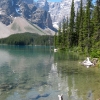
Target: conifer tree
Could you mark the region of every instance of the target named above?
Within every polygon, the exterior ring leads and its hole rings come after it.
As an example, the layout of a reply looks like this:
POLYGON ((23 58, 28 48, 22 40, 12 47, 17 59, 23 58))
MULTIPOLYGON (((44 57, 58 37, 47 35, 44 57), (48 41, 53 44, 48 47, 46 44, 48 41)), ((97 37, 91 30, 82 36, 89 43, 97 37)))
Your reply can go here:
POLYGON ((100 0, 97 0, 94 9, 92 7, 92 0, 87 0, 87 4, 85 9, 83 6, 83 1, 81 0, 80 7, 79 11, 78 9, 77 12, 76 17, 75 19, 74 4, 74 0, 72 0, 71 10, 70 15, 69 21, 68 23, 68 18, 67 16, 67 21, 65 22, 64 20, 62 26, 60 25, 62 24, 60 24, 58 32, 58 35, 56 35, 56 42, 55 42, 58 47, 61 48, 65 48, 65 47, 69 49, 75 46, 81 47, 80 48, 80 49, 82 52, 86 52, 87 53, 91 52, 91 50, 96 49, 94 50, 99 50, 100 48, 100 0))
POLYGON ((69 20, 67 16, 66 26, 65 31, 66 35, 65 36, 65 45, 68 50, 69 48, 69 40, 70 42, 69 37, 69 20))
POLYGON ((70 15, 70 22, 69 27, 70 27, 69 40, 69 47, 73 47, 74 45, 74 40, 75 38, 74 35, 75 37, 74 33, 74 29, 75 25, 74 27, 75 23, 74 20, 75 16, 74 5, 74 0, 72 0, 71 10, 70 15))
POLYGON ((93 18, 94 29, 93 40, 93 48, 98 49, 99 49, 100 45, 100 0, 97 0, 96 2, 96 6, 94 7, 93 18))
POLYGON ((57 42, 58 41, 57 43, 59 44, 57 44, 59 48, 60 47, 61 49, 62 45, 62 37, 61 26, 61 22, 59 25, 58 36, 57 42))
POLYGON ((84 39, 83 44, 85 48, 86 52, 90 52, 89 51, 91 48, 91 38, 92 34, 91 29, 92 31, 91 24, 91 7, 92 1, 90 0, 88 0, 87 3, 85 14, 83 26, 83 34, 84 32, 83 37, 83 41, 84 39))
POLYGON ((58 42, 58 40, 57 33, 55 33, 54 38, 54 46, 56 49, 58 42))
POLYGON ((84 15, 85 13, 83 9, 83 1, 81 0, 80 4, 79 17, 79 24, 80 22, 79 27, 79 34, 78 45, 81 49, 81 51, 84 51, 83 38, 83 27, 84 15))
POLYGON ((65 43, 66 37, 66 22, 64 18, 62 25, 62 48, 65 48, 65 45, 66 41, 65 43))
POLYGON ((79 35, 79 31, 80 27, 79 28, 80 23, 80 19, 79 16, 80 18, 78 8, 77 10, 76 18, 75 25, 75 46, 78 46, 79 35))

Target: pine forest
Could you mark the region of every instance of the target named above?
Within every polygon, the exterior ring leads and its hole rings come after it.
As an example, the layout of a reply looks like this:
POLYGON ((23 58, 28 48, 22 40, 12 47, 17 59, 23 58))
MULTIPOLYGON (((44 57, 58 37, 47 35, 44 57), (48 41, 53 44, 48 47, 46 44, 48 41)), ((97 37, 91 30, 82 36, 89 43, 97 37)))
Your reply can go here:
POLYGON ((61 50, 71 50, 82 53, 91 55, 93 57, 100 57, 100 0, 96 0, 95 5, 92 0, 87 0, 87 3, 84 7, 83 5, 83 1, 81 0, 80 6, 76 13, 75 12, 74 4, 74 0, 72 0, 70 15, 70 18, 67 17, 66 20, 63 20, 63 23, 60 23, 58 33, 55 34, 54 41, 55 48, 59 48, 61 50))

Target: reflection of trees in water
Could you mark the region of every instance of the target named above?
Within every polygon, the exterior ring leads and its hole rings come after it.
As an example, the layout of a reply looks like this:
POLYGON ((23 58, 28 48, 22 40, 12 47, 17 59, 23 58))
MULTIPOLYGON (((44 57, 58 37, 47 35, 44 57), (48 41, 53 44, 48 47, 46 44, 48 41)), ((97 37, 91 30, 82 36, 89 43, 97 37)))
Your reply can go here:
POLYGON ((58 63, 54 63, 53 65, 52 63, 51 70, 49 73, 47 82, 48 82, 49 85, 50 83, 50 88, 51 88, 58 92, 58 94, 63 94, 65 99, 66 100, 66 99, 71 100, 69 99, 74 100, 82 100, 81 96, 80 98, 77 92, 79 91, 75 88, 75 83, 74 76, 70 77, 68 75, 64 76, 63 78, 61 73, 58 73, 58 67, 57 69, 58 63))
MULTIPOLYGON (((21 50, 14 51, 16 50, 15 47, 12 51, 11 49, 6 52, 6 49, 5 51, 8 55, 8 52, 12 54, 8 56, 12 57, 11 58, 9 62, 11 63, 3 63, 0 68, 0 92, 2 89, 2 93, 10 91, 10 90, 19 92, 19 94, 23 94, 23 92, 25 92, 25 96, 30 90, 35 88, 38 93, 41 94, 48 91, 55 93, 53 96, 55 95, 56 96, 59 94, 63 93, 65 98, 64 100, 68 99, 69 100, 76 100, 72 98, 77 98, 77 100, 81 100, 82 97, 83 99, 84 100, 88 99, 86 98, 87 96, 89 100, 93 95, 94 100, 97 100, 95 99, 99 98, 100 88, 100 73, 98 73, 100 70, 100 69, 96 68, 97 69, 91 68, 87 69, 84 67, 79 65, 78 62, 79 57, 72 54, 60 53, 59 52, 55 53, 55 57, 54 64, 52 64, 54 57, 48 53, 48 51, 45 51, 45 53, 43 49, 44 54, 40 53, 41 49, 40 48, 39 54, 34 55, 33 51, 29 50, 31 51, 31 53, 27 52, 28 50, 24 52, 22 49, 21 54, 21 56, 19 52, 21 50), (13 53, 15 52, 16 54, 13 53), (27 53, 26 55, 24 54, 27 53), (11 59, 14 58, 13 60, 11 59), (51 70, 50 68, 51 66, 51 70)), ((1 98, 2 94, 1 96, 0 94, 0 100, 1 98)))
MULTIPOLYGON (((2 46, 4 47, 0 49, 0 54, 4 55, 3 58, 1 56, 0 59, 2 59, 2 62, 0 62, 0 100, 6 100, 3 98, 5 98, 11 95, 14 95, 13 92, 17 92, 21 95, 25 94, 26 96, 27 92, 28 92, 35 88, 37 89, 35 90, 41 91, 41 88, 39 87, 43 87, 44 91, 47 85, 47 79, 48 73, 50 69, 51 63, 54 59, 51 52, 51 55, 48 47, 31 47, 25 46, 27 47, 10 46, 12 47, 6 46, 2 46), (8 59, 3 59, 6 58, 8 59)), ((9 98, 8 100, 10 100, 9 98)))
POLYGON ((44 60, 43 58, 42 62, 41 62, 36 65, 31 65, 23 69, 23 71, 19 72, 12 70, 11 67, 9 67, 6 63, 4 66, 0 67, 0 94, 3 93, 16 89, 15 91, 17 91, 22 94, 21 92, 22 90, 24 94, 25 91, 25 93, 29 91, 34 88, 38 88, 37 89, 39 88, 39 92, 40 90, 39 86, 40 87, 41 87, 45 88, 47 84, 47 81, 46 76, 47 76, 50 69, 49 68, 51 67, 48 67, 52 64, 51 63, 50 59, 45 59, 48 60, 46 64, 45 62, 45 65, 43 60, 44 60))
POLYGON ((64 61, 65 60, 70 61, 74 61, 79 60, 79 55, 77 53, 69 52, 56 52, 54 55, 55 62, 58 61, 64 61))
MULTIPOLYGON (((59 53, 55 53, 55 61, 57 64, 57 70, 60 75, 61 75, 62 79, 66 78, 67 75, 68 79, 68 84, 70 92, 68 92, 71 99, 73 97, 72 94, 76 94, 76 92, 79 98, 80 96, 80 100, 82 99, 83 100, 89 99, 90 100, 97 100, 95 99, 100 98, 99 94, 100 92, 100 85, 98 85, 100 81, 100 69, 95 67, 91 67, 88 69, 85 67, 80 65, 79 62, 79 61, 81 57, 78 58, 78 57, 68 55, 69 56, 68 58, 67 56, 66 54, 64 54, 60 55, 59 53), (73 88, 72 83, 74 83, 75 90, 73 88), (72 90, 73 92, 73 93, 71 92, 72 90), (76 90, 77 88, 77 92, 76 90), (74 79, 74 82, 73 81, 74 79), (70 57, 70 59, 69 58, 70 57)), ((77 96, 75 97, 77 98, 77 96)), ((75 99, 77 100, 79 99, 75 99)))

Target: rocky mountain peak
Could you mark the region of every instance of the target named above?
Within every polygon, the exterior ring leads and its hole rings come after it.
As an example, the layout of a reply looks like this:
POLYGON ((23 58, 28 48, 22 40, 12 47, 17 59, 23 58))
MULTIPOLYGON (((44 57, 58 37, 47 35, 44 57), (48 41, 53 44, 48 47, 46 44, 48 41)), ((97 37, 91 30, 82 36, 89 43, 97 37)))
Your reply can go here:
POLYGON ((49 8, 45 8, 46 7, 48 7, 48 2, 46 0, 43 2, 45 2, 43 6, 45 5, 45 7, 44 8, 44 9, 43 9, 39 8, 37 7, 39 6, 35 6, 37 5, 32 3, 35 1, 31 0, 0 0, 0 22, 2 22, 4 24, 8 25, 12 23, 15 17, 19 17, 19 16, 24 18, 29 21, 29 22, 33 24, 37 24, 39 27, 44 28, 48 27, 49 28, 53 28, 52 23, 52 22, 49 12, 47 10, 43 10, 46 9, 47 9, 49 8))
POLYGON ((36 6, 43 9, 47 11, 49 11, 49 5, 47 1, 48 0, 38 0, 36 4, 36 6))
MULTIPOLYGON (((54 27, 57 28, 58 28, 60 22, 62 22, 62 20, 66 18, 68 16, 69 17, 70 16, 71 2, 73 0, 63 0, 60 2, 48 2, 45 0, 38 0, 37 3, 38 7, 43 8, 43 9, 48 11, 50 13, 53 24, 54 27)), ((80 4, 80 0, 74 0, 75 6, 75 11, 77 11, 77 7, 78 8, 80 4)), ((86 0, 84 0, 83 3, 84 4, 86 4, 86 0)))

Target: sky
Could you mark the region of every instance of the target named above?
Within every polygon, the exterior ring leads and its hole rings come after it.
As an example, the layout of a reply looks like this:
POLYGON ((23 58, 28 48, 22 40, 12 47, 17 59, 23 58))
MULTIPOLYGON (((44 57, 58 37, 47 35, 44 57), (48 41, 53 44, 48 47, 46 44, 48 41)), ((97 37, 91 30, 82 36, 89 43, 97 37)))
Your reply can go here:
MULTIPOLYGON (((56 2, 60 2, 62 0, 48 0, 46 1, 56 2)), ((33 0, 36 1, 38 0, 33 0)))
POLYGON ((46 0, 49 1, 56 2, 60 2, 62 0, 46 0))
MULTIPOLYGON (((46 0, 49 1, 56 2, 60 2, 62 0, 46 0)), ((94 3, 96 0, 93 0, 94 3)))

